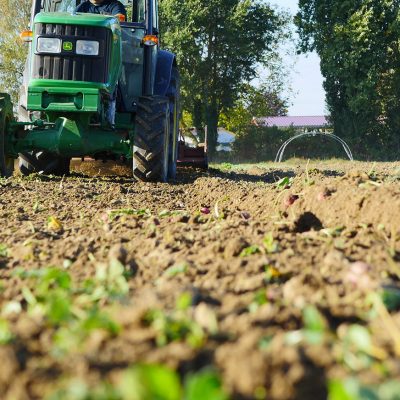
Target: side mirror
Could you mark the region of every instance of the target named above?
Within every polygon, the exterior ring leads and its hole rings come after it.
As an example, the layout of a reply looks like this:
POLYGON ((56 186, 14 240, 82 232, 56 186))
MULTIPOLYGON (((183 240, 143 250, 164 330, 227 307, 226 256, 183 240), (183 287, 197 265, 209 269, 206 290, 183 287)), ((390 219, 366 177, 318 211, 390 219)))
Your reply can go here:
POLYGON ((20 33, 20 38, 23 42, 27 43, 32 42, 33 32, 30 30, 25 30, 20 33))

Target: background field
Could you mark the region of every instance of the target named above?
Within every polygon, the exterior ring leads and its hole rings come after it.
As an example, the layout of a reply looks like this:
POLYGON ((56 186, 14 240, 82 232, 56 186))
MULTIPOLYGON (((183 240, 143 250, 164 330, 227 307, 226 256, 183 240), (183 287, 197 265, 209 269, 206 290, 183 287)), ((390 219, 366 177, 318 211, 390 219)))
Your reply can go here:
POLYGON ((36 175, 0 181, 0 398, 5 399, 40 399, 46 396, 56 399, 179 399, 184 391, 187 399, 224 399, 224 393, 234 399, 325 399, 367 398, 395 399, 399 392, 400 364, 400 163, 350 163, 339 160, 308 163, 304 160, 292 160, 286 164, 216 165, 209 172, 182 170, 173 184, 133 184, 128 169, 95 163, 75 163, 72 177, 59 178, 36 175))

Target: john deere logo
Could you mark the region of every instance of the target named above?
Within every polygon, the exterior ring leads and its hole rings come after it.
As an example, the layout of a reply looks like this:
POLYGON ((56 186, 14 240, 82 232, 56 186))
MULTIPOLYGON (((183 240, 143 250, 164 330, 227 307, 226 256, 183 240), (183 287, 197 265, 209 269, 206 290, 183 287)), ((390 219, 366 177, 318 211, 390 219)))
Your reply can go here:
POLYGON ((71 42, 63 42, 63 50, 66 51, 72 51, 73 49, 73 43, 71 42))

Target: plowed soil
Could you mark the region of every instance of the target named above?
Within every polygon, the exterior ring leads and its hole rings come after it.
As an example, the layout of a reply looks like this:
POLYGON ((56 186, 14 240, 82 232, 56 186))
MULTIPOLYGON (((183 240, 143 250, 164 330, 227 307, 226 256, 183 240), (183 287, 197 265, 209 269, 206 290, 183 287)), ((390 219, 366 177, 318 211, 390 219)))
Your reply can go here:
POLYGON ((166 365, 178 371, 181 377, 211 365, 220 375, 224 388, 232 399, 325 399, 332 381, 354 376, 362 383, 373 385, 400 379, 400 317, 398 297, 400 292, 400 163, 368 164, 337 161, 321 163, 294 161, 290 163, 237 168, 228 165, 208 171, 180 170, 176 181, 168 184, 134 183, 126 170, 92 163, 76 164, 71 177, 18 176, 0 182, 0 326, 0 399, 40 399, 50 394, 66 381, 78 377, 92 387, 102 382, 116 382, 121 371, 136 363, 154 363, 166 365), (88 330, 79 341, 66 339, 58 348, 60 333, 75 332, 68 321, 79 320, 83 294, 88 285, 106 281, 99 271, 116 262, 123 266, 123 274, 111 283, 116 286, 97 300, 97 309, 106 311, 118 329, 100 327, 88 330), (52 290, 63 290, 63 284, 52 280, 44 292, 40 291, 41 277, 31 271, 45 271, 50 268, 67 272, 75 289, 65 303, 57 298, 53 311, 45 309, 54 299, 52 290), (366 345, 360 345, 353 327, 367 328, 366 345), (392 294, 394 306, 387 308, 381 298, 386 289, 392 294), (66 307, 73 309, 60 316, 52 312, 66 307))

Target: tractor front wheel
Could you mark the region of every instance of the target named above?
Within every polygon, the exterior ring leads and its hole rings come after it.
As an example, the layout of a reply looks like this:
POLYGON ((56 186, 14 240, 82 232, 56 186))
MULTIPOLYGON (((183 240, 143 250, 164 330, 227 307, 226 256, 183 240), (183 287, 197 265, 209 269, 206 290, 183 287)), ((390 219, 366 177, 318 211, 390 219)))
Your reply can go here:
POLYGON ((7 155, 6 147, 7 143, 8 124, 13 120, 13 106, 9 95, 4 93, 0 93, 0 176, 4 177, 8 177, 12 176, 14 168, 14 159, 7 155))
POLYGON ((135 180, 145 182, 166 182, 168 177, 169 141, 170 143, 170 113, 169 98, 161 96, 146 96, 140 98, 137 104, 136 118, 133 151, 133 175, 135 180))
POLYGON ((33 152, 23 153, 19 154, 19 166, 20 172, 24 175, 29 175, 33 173, 41 173, 47 175, 56 175, 58 176, 69 175, 70 169, 70 158, 61 157, 51 153, 43 151, 33 152))

